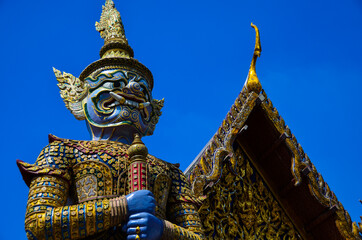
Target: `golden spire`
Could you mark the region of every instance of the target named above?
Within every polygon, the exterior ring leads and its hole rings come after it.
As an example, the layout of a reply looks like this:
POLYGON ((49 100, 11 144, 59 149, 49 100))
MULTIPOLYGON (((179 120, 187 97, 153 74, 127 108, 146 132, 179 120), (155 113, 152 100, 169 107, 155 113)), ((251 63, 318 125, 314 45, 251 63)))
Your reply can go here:
POLYGON ((107 0, 104 6, 102 6, 102 12, 100 22, 96 22, 95 27, 96 25, 96 30, 100 33, 101 37, 105 40, 105 42, 109 41, 111 39, 118 39, 127 43, 127 38, 126 40, 124 28, 122 23, 120 14, 115 7, 114 2, 111 0, 107 0))
POLYGON ((260 82, 257 76, 255 68, 256 64, 257 57, 260 57, 261 52, 261 48, 259 32, 258 28, 252 23, 251 24, 251 28, 252 26, 255 30, 256 34, 255 47, 254 52, 249 71, 247 79, 246 86, 249 92, 253 91, 258 94, 259 94, 262 89, 261 83, 260 82))
POLYGON ((104 45, 100 52, 101 58, 117 57, 121 57, 128 58, 133 57, 133 51, 128 44, 125 34, 124 28, 119 11, 115 7, 115 3, 111 0, 106 0, 105 4, 102 8, 102 12, 101 16, 100 21, 95 24, 96 29, 104 40, 104 45))
POLYGON ((152 74, 147 67, 146 67, 134 58, 134 53, 132 49, 128 44, 125 34, 124 28, 119 11, 115 7, 113 0, 106 0, 104 6, 102 6, 102 12, 100 21, 95 24, 96 29, 104 40, 104 44, 100 51, 100 59, 92 63, 85 68, 80 75, 79 78, 82 82, 89 76, 105 69, 117 69, 122 68, 131 69, 140 73, 148 82, 152 90, 153 86, 153 78, 152 74))

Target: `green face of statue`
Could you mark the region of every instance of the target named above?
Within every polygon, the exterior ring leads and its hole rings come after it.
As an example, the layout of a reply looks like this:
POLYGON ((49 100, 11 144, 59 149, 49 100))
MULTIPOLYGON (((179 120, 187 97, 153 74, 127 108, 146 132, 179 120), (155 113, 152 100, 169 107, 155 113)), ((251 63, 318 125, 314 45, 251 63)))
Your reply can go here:
POLYGON ((136 72, 128 70, 119 69, 115 70, 105 70, 101 72, 93 78, 91 77, 84 79, 89 85, 88 95, 83 102, 83 107, 88 124, 94 127, 101 128, 111 128, 122 129, 125 131, 137 132, 143 135, 148 135, 152 134, 153 130, 150 124, 153 113, 152 100, 152 93, 149 84, 146 79, 136 72))

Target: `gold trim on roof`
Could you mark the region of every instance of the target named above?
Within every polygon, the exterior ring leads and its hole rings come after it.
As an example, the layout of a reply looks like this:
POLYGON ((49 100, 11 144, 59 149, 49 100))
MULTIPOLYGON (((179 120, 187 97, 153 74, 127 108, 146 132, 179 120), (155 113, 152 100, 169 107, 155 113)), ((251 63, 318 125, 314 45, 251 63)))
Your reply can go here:
POLYGON ((344 208, 342 204, 337 198, 309 158, 287 125, 263 90, 259 96, 254 92, 250 92, 244 87, 216 133, 212 138, 198 158, 193 164, 192 168, 185 173, 192 184, 192 189, 195 194, 203 198, 203 192, 208 186, 212 186, 216 184, 222 176, 222 168, 223 164, 228 164, 231 170, 233 168, 236 154, 232 148, 236 136, 244 126, 245 122, 255 106, 258 98, 261 102, 260 105, 279 133, 286 133, 288 136, 285 141, 287 146, 293 154, 292 165, 291 172, 296 180, 296 186, 303 181, 307 181, 310 192, 322 205, 327 207, 336 206, 337 208, 336 213, 337 215, 335 223, 339 231, 344 238, 352 240, 361 240, 362 227, 362 223, 353 222, 349 214, 344 208), (310 171, 305 180, 301 178, 301 170, 309 167, 310 171))

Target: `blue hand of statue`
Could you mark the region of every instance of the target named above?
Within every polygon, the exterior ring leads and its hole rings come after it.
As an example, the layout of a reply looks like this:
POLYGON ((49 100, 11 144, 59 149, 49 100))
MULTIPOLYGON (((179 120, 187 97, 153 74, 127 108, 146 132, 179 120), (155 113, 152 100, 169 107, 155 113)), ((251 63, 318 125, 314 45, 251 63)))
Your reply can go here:
POLYGON ((141 212, 143 213, 138 213, 130 216, 127 225, 127 240, 135 240, 137 235, 142 239, 152 240, 156 240, 160 239, 163 233, 163 222, 152 214, 145 212, 141 212), (137 231, 137 227, 139 228, 137 231))
POLYGON ((154 196, 151 191, 145 190, 140 190, 129 194, 126 197, 128 208, 128 214, 129 216, 137 213, 146 212, 151 214, 155 214, 155 201, 154 196))

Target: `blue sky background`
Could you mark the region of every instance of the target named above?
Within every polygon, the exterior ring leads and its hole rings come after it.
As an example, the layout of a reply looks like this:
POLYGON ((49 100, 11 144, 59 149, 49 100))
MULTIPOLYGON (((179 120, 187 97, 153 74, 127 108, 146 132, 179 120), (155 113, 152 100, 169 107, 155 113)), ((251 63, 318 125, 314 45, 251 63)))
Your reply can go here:
MULTIPOLYGON (((165 98, 165 108, 154 135, 144 139, 151 154, 170 162, 179 162, 184 171, 219 127, 242 87, 248 72, 254 46, 255 32, 250 26, 250 21, 259 26, 263 51, 257 63, 257 74, 267 94, 319 171, 356 222, 362 214, 362 206, 358 201, 362 196, 361 182, 362 162, 361 90, 362 86, 362 0, 326 1, 313 0, 297 1, 242 1, 238 0, 222 1, 209 0, 159 1, 128 1, 114 0, 122 16, 128 40, 135 53, 135 57, 152 71, 155 79, 154 98, 165 98)), ((78 76, 87 65, 100 58, 98 54, 103 42, 93 24, 100 19, 102 1, 77 0, 49 1, 10 1, 0 0, 1 56, 2 112, 1 116, 2 136, 1 140, 2 172, 0 176, 2 213, 0 239, 25 239, 24 226, 24 216, 28 190, 15 164, 16 158, 33 163, 43 147, 47 144, 47 134, 51 133, 63 138, 78 139, 89 139, 84 122, 77 121, 65 107, 60 97, 52 66, 78 76)))

